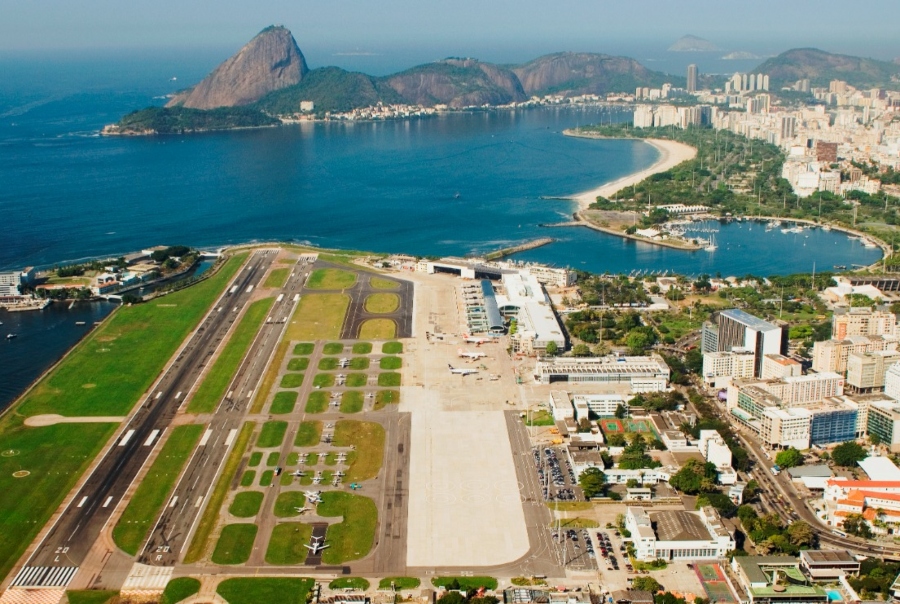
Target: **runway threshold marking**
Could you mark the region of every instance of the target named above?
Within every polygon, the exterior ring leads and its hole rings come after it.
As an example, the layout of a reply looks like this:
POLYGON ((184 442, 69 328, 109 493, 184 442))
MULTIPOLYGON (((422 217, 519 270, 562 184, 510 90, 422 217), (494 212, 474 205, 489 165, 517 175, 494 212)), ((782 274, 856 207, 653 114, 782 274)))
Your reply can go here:
POLYGON ((109 506, 113 499, 113 496, 109 496, 104 503, 102 507, 105 508, 109 506))
POLYGON ((205 446, 209 440, 212 434, 212 429, 207 429, 202 438, 198 446, 205 446))
POLYGON ((132 429, 128 431, 127 431, 120 441, 118 446, 125 446, 129 441, 135 432, 135 431, 136 430, 132 429))
POLYGON ((178 500, 178 496, 177 495, 173 497, 168 507, 171 508, 175 507, 176 504, 178 500))
POLYGON ((84 496, 81 500, 76 507, 81 508, 85 504, 88 499, 88 496, 84 496))
POLYGON ((162 392, 158 392, 155 398, 155 399, 159 399, 162 395, 162 392))
POLYGON ((175 398, 176 400, 180 398, 182 394, 182 393, 180 390, 175 396, 175 398))
POLYGON ((203 497, 202 495, 198 497, 197 502, 196 502, 194 507, 197 508, 199 508, 202 503, 204 499, 204 495, 203 497))
POLYGON ((226 447, 231 445, 238 431, 237 429, 231 429, 225 441, 225 445, 226 447))
POLYGON ((148 446, 152 445, 158 435, 159 435, 160 431, 159 429, 155 429, 157 430, 153 430, 144 443, 144 446, 148 446))

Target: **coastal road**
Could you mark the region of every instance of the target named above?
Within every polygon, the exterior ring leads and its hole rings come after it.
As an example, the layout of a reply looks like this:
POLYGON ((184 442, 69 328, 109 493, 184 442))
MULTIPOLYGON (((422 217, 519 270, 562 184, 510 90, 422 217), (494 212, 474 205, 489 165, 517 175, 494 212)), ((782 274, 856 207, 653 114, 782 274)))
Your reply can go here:
POLYGON ((262 250, 254 252, 161 377, 74 497, 10 585, 17 587, 64 587, 72 579, 127 490, 156 446, 208 363, 253 295, 253 291, 276 257, 275 250, 262 250))
POLYGON ((139 563, 152 566, 173 566, 182 559, 222 465, 232 446, 247 413, 254 394, 263 377, 268 364, 290 320, 311 265, 301 263, 293 267, 293 271, 280 293, 281 300, 275 303, 241 363, 216 411, 156 524, 146 545, 138 558, 139 563))

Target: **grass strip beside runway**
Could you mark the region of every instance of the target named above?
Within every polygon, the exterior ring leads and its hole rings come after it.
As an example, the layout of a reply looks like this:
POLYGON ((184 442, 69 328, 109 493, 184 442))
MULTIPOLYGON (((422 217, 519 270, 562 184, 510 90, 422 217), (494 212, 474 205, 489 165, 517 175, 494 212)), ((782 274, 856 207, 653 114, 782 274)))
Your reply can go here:
POLYGON ((228 565, 243 564, 249 559, 258 530, 257 525, 250 523, 240 523, 238 524, 230 524, 223 527, 215 549, 212 555, 212 561, 216 564, 228 565))
MULTIPOLYGON (((277 347, 274 355, 259 388, 257 390, 254 395, 254 400, 249 413, 255 414, 260 413, 266 401, 278 375, 282 364, 287 353, 289 346, 289 342, 280 342, 277 347)), ((301 361, 309 361, 306 359, 292 359, 289 363, 289 371, 290 365, 294 360, 301 361)))
POLYGON ((406 590, 415 589, 419 587, 421 583, 419 579, 414 577, 387 577, 380 580, 378 589, 385 590, 393 588, 397 590, 406 590))
POLYGON ((200 580, 190 577, 181 577, 169 581, 164 590, 159 604, 176 604, 198 593, 201 586, 200 580))
POLYGON ((275 602, 279 604, 306 604, 307 596, 314 584, 313 579, 303 578, 287 578, 249 577, 227 579, 218 585, 216 592, 230 604, 271 604, 275 602))
POLYGON ((382 340, 396 337, 396 325, 394 321, 390 319, 369 319, 362 323, 359 331, 358 338, 363 339, 382 340))
POLYGON ((265 422, 258 438, 256 446, 260 448, 268 448, 280 446, 282 442, 287 429, 287 421, 273 420, 265 422))
POLYGON ((227 494, 232 480, 238 470, 243 454, 247 448, 255 427, 255 422, 245 422, 241 429, 233 448, 225 462, 223 469, 209 498, 190 545, 184 559, 184 564, 192 564, 204 556, 211 533, 217 522, 220 510, 227 494))
POLYGON ((368 590, 370 583, 367 579, 359 577, 342 577, 332 580, 329 584, 329 589, 336 590, 340 590, 349 589, 363 591, 368 590))
POLYGON ((347 452, 347 463, 349 467, 344 478, 345 482, 368 480, 377 476, 383 461, 385 438, 385 430, 379 423, 351 420, 341 420, 336 423, 333 440, 333 445, 339 447, 355 446, 354 450, 347 452))
POLYGON ((322 422, 318 421, 304 421, 299 426, 295 437, 294 446, 299 447, 309 447, 317 445, 320 442, 322 430, 322 422))
POLYGON ((301 515, 297 510, 305 507, 306 501, 305 494, 300 491, 284 491, 279 494, 274 505, 274 516, 280 518, 286 518, 301 515))
POLYGON ((373 546, 377 521, 377 509, 373 500, 359 495, 338 491, 328 491, 323 493, 316 511, 317 515, 324 517, 343 517, 340 523, 329 525, 326 534, 326 541, 330 546, 323 552, 322 561, 326 564, 339 564, 366 556, 373 546))
POLYGON ((162 507, 169 499, 170 494, 185 464, 193 451, 205 427, 204 425, 182 425, 174 428, 156 459, 146 475, 140 483, 113 531, 113 539, 121 549, 131 555, 136 555, 141 545, 154 525, 162 507))
POLYGON ((333 294, 317 293, 302 295, 290 320, 285 336, 286 340, 310 340, 331 339, 340 337, 343 323, 351 299, 345 294, 333 294))
POLYGON ((309 289, 334 290, 346 289, 352 287, 357 282, 357 277, 356 273, 339 269, 317 269, 312 272, 307 281, 306 286, 309 289))
POLYGON ((15 451, 15 455, 0 458, 0 539, 0 580, 6 575, 119 426, 112 424, 66 424, 30 429, 22 424, 25 417, 45 413, 69 415, 126 415, 150 387, 170 359, 239 270, 248 254, 240 254, 229 259, 215 274, 191 287, 144 304, 120 308, 80 342, 55 369, 46 374, 28 394, 0 420, 0 451, 15 451), (26 478, 16 478, 11 475, 20 469, 31 472, 26 478), (82 388, 85 383, 95 384, 93 388, 82 388))
POLYGON ((270 271, 264 283, 263 287, 267 288, 278 289, 282 288, 285 284, 291 272, 291 268, 284 267, 282 268, 275 268, 270 271))
POLYGON ((366 312, 377 314, 385 314, 394 312, 400 307, 400 298, 397 294, 389 293, 376 293, 368 296, 365 301, 364 305, 366 312))
POLYGON ((263 493, 259 491, 245 491, 237 493, 229 509, 229 513, 235 517, 244 518, 250 518, 257 515, 261 506, 263 499, 263 493))
POLYGON ((209 413, 214 411, 226 393, 227 389, 249 349, 266 317, 270 311, 275 299, 270 297, 259 300, 250 304, 236 329, 232 333, 217 359, 195 393, 188 407, 189 413, 209 413))
POLYGON ((398 282, 378 277, 371 277, 369 283, 371 288, 375 289, 384 290, 393 290, 397 289, 401 286, 398 282))
POLYGON ((475 590, 483 588, 494 591, 497 587, 498 583, 496 578, 487 576, 440 576, 432 579, 432 584, 436 587, 444 587, 456 581, 459 585, 459 589, 463 591, 475 590))

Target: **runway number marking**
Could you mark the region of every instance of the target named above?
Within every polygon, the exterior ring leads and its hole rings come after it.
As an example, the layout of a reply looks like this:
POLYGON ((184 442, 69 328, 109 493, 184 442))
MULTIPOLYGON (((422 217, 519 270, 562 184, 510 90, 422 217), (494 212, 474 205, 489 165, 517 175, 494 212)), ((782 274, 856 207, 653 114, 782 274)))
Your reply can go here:
POLYGON ((160 430, 156 429, 158 430, 153 430, 144 443, 144 446, 149 446, 153 443, 160 432, 160 430))
POLYGON ((237 429, 231 429, 225 441, 225 445, 226 447, 231 445, 238 431, 237 429))
POLYGON ((127 432, 126 433, 120 441, 119 446, 125 446, 129 441, 135 432, 135 431, 136 430, 132 429, 127 432))

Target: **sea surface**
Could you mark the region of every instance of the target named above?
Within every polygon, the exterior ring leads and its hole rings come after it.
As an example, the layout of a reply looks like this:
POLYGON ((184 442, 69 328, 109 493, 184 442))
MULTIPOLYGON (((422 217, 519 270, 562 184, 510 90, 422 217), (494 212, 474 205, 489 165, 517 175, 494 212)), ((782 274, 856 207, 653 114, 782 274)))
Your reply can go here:
MULTIPOLYGON (((633 140, 585 140, 562 136, 563 129, 599 122, 628 120, 630 113, 599 108, 552 108, 448 114, 426 119, 373 123, 315 123, 261 130, 182 136, 124 138, 99 136, 99 130, 129 111, 165 102, 165 95, 198 80, 222 58, 217 53, 151 53, 132 51, 109 56, 101 53, 1 55, 0 60, 0 212, 5 243, 0 248, 0 270, 118 255, 160 243, 210 247, 261 240, 291 240, 320 246, 423 255, 467 255, 485 252, 542 237, 556 237, 556 243, 521 254, 516 258, 599 272, 666 271, 691 274, 772 275, 875 262, 881 254, 837 232, 811 231, 789 236, 751 223, 716 224, 717 251, 684 252, 630 241, 584 228, 544 228, 539 225, 568 220, 575 204, 555 198, 578 193, 647 167, 659 158, 656 149, 633 140)), ((73 318, 54 306, 43 313, 19 316, 21 334, 9 359, 0 355, 0 365, 22 362, 42 371, 79 337, 73 318), (56 348, 30 335, 46 331, 56 348)), ((88 325, 108 309, 87 305, 88 325)), ((0 376, 0 390, 17 391, 7 372, 0 376)), ((30 373, 13 382, 21 386, 33 380, 30 373)), ((9 313, 0 313, 0 321, 11 321, 9 313)))

